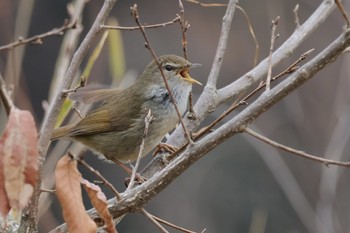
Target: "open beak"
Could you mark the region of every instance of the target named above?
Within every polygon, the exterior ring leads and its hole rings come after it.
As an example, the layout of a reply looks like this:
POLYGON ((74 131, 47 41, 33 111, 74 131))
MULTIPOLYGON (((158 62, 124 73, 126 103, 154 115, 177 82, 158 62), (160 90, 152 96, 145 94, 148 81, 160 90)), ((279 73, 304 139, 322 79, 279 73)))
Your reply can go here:
MULTIPOLYGON (((180 71, 180 75, 182 76, 184 80, 191 83, 195 83, 201 85, 203 84, 198 81, 192 78, 189 74, 189 68, 186 68, 180 71)), ((201 66, 200 64, 196 63, 195 63, 191 65, 191 69, 193 67, 201 66)))

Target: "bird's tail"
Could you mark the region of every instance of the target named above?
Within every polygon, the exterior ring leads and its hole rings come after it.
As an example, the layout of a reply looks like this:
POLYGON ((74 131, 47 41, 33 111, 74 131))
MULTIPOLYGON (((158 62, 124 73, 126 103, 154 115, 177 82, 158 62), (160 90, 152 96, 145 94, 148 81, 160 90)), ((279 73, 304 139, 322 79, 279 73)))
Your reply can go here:
POLYGON ((68 139, 69 137, 69 133, 70 129, 74 126, 72 125, 66 125, 68 126, 64 126, 59 128, 54 129, 52 133, 50 141, 51 140, 64 139, 68 139))

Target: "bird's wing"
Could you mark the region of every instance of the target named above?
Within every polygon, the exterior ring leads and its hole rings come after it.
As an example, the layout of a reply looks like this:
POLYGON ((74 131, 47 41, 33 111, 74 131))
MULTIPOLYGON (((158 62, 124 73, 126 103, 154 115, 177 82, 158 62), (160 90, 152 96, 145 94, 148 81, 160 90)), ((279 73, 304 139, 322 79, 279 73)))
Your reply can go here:
POLYGON ((140 96, 135 95, 131 92, 127 91, 123 91, 118 93, 115 92, 104 102, 69 130, 69 137, 91 135, 108 132, 119 132, 127 130, 134 125, 135 121, 139 118, 142 113, 142 101, 139 100, 140 96))
POLYGON ((88 90, 82 89, 84 90, 78 90, 77 92, 69 94, 69 98, 76 101, 80 101, 86 104, 89 104, 99 102, 113 97, 117 93, 121 92, 121 90, 119 89, 114 89, 116 88, 112 89, 106 89, 92 90, 88 90))

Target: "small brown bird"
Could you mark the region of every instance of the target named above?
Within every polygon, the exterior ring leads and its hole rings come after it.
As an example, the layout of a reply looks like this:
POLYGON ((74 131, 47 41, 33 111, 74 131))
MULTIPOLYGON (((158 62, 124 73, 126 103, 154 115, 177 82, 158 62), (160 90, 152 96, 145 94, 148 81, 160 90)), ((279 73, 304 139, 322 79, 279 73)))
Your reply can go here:
MULTIPOLYGON (((148 133, 145 139, 145 145, 142 157, 148 153, 162 140, 165 135, 175 127, 179 120, 173 104, 171 100, 160 71, 155 61, 152 61, 134 84, 123 90, 112 89, 92 91, 84 98, 88 102, 95 102, 99 104, 80 121, 76 123, 58 128, 53 131, 51 140, 62 139, 80 142, 92 150, 119 164, 136 160, 138 155, 144 132, 145 124, 144 119, 150 109, 154 119, 149 128, 148 133)), ((176 55, 165 55, 158 58, 172 94, 182 116, 186 111, 188 99, 193 83, 201 84, 189 76, 189 69, 198 64, 192 64, 188 61, 176 55)))

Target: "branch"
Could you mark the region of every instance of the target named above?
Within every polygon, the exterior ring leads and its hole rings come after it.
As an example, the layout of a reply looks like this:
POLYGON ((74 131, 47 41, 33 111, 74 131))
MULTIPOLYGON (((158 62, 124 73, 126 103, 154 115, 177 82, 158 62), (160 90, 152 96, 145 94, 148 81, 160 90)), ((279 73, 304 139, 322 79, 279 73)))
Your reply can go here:
POLYGON ((214 60, 208 79, 207 86, 211 87, 212 88, 216 88, 219 72, 220 71, 227 45, 228 38, 231 26, 231 24, 238 0, 230 0, 229 4, 228 4, 226 12, 222 20, 222 26, 218 44, 214 60))
MULTIPOLYGON (((50 105, 48 112, 43 122, 38 142, 39 158, 39 171, 41 171, 45 160, 47 151, 50 141, 52 130, 56 122, 57 118, 66 96, 60 93, 64 90, 69 89, 75 77, 81 63, 95 39, 101 32, 100 27, 105 21, 116 0, 105 0, 103 5, 92 26, 83 41, 74 55, 64 79, 59 88, 59 93, 50 105)), ((32 232, 37 231, 37 224, 38 200, 40 195, 41 177, 40 173, 30 204, 22 212, 22 217, 20 227, 20 232, 32 232)))
POLYGON ((43 44, 43 39, 47 37, 58 35, 63 35, 64 32, 70 29, 72 29, 76 28, 76 21, 73 21, 69 23, 65 22, 61 27, 52 29, 53 30, 28 38, 24 39, 20 37, 17 41, 11 43, 6 45, 0 46, 0 52, 2 51, 9 50, 21 45, 28 44, 43 44))
POLYGON ((346 11, 345 10, 343 5, 340 0, 335 0, 335 2, 344 19, 346 23, 347 28, 349 28, 350 26, 350 19, 346 11))
MULTIPOLYGON (((163 27, 174 24, 180 21, 180 16, 177 16, 172 20, 168 22, 156 24, 150 25, 141 26, 143 30, 149 29, 160 28, 158 27, 163 27)), ((101 25, 101 29, 118 30, 129 30, 131 31, 140 30, 140 28, 139 26, 131 27, 115 26, 105 25, 101 25)))
POLYGON ((279 16, 274 20, 272 20, 271 38, 269 54, 268 59, 268 67, 266 83, 266 91, 269 91, 270 89, 271 76, 272 70, 272 60, 271 62, 273 50, 274 49, 275 39, 280 35, 275 35, 275 33, 278 23, 280 17, 279 16))
POLYGON ((305 152, 298 150, 292 148, 276 142, 248 128, 246 128, 242 131, 268 144, 272 146, 286 151, 301 157, 314 161, 322 163, 328 167, 330 165, 335 165, 347 167, 350 167, 350 162, 343 162, 327 159, 309 154, 305 152))

